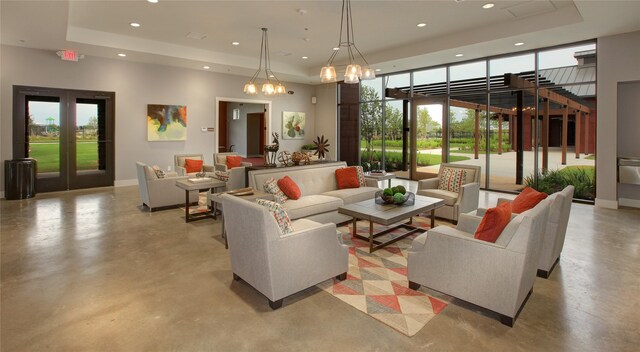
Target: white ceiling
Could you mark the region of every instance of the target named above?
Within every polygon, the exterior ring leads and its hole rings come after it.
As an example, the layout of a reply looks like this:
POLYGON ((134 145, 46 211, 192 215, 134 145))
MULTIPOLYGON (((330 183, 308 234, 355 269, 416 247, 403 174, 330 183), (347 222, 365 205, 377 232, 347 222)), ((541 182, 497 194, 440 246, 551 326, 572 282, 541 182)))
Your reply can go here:
MULTIPOLYGON (((207 1, 161 0, 155 5, 144 0, 112 1, 14 1, 1 0, 0 5, 0 31, 2 44, 51 50, 74 49, 89 59, 94 56, 199 69, 208 64, 212 71, 251 76, 257 69, 262 27, 268 27, 272 68, 281 80, 319 84, 318 73, 337 43, 340 23, 341 1, 207 1), (203 40, 187 38, 189 32, 206 34, 203 40), (140 22, 141 28, 130 27, 129 22, 140 22), (128 57, 118 58, 117 53, 126 53, 128 57), (237 47, 230 44, 234 41, 241 42, 237 47)), ((640 1, 557 1, 539 0, 493 1, 496 7, 486 10, 481 6, 489 1, 460 0, 430 1, 366 1, 352 0, 356 44, 372 66, 386 73, 578 41, 632 31, 640 30, 640 1), (525 46, 513 47, 514 42, 525 42, 525 46), (415 24, 425 22, 427 27, 419 28, 415 24), (454 56, 463 52, 463 58, 454 56)), ((340 53, 336 61, 344 61, 347 53, 340 53)))

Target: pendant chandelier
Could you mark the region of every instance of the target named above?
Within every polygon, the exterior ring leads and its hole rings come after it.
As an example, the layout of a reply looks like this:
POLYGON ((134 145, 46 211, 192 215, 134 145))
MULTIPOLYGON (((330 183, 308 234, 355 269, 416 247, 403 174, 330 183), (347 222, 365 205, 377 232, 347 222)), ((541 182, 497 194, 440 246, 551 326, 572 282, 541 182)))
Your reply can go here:
POLYGON ((345 71, 344 78, 345 83, 357 84, 361 80, 370 80, 375 79, 375 73, 359 50, 355 45, 353 25, 351 5, 351 0, 343 0, 342 7, 341 23, 339 43, 333 50, 334 50, 327 63, 322 69, 320 75, 322 83, 336 82, 337 78, 336 71, 333 62, 340 50, 344 47, 348 54, 349 63, 345 71), (343 40, 343 32, 346 32, 346 36, 343 40), (358 62, 359 60, 362 64, 362 67, 358 62))
POLYGON ((258 94, 258 90, 256 81, 261 73, 264 72, 266 80, 262 85, 261 90, 263 94, 267 96, 278 95, 286 93, 286 87, 276 78, 275 74, 271 71, 268 39, 267 32, 267 28, 262 28, 262 37, 259 67, 248 83, 245 84, 244 89, 244 93, 248 95, 254 95, 258 94), (264 67, 263 64, 263 57, 264 59, 264 67))

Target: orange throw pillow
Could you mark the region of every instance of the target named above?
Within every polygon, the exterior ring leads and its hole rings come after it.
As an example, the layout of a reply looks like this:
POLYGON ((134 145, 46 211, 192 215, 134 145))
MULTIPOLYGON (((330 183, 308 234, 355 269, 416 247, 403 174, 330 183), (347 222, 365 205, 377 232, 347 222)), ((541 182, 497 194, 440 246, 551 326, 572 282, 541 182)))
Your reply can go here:
POLYGON ((226 159, 226 165, 228 169, 239 167, 241 166, 242 158, 241 156, 227 156, 226 159))
POLYGON ((296 200, 300 198, 301 194, 300 188, 298 186, 289 176, 285 176, 277 181, 277 184, 280 189, 287 197, 291 199, 296 200))
POLYGON ((518 214, 533 208, 534 207, 548 196, 547 193, 539 192, 530 187, 526 187, 511 203, 511 208, 513 213, 518 213, 518 214))
POLYGON ((184 169, 185 167, 187 173, 201 172, 203 164, 203 160, 191 159, 186 159, 185 162, 184 169))
POLYGON ((493 243, 497 240, 504 229, 507 226, 511 219, 511 206, 509 202, 504 202, 496 207, 487 209, 474 235, 474 238, 493 243))
POLYGON ((340 168, 335 170, 335 175, 337 183, 338 189, 356 188, 360 188, 360 183, 357 172, 356 168, 352 167, 348 167, 344 168, 340 168))

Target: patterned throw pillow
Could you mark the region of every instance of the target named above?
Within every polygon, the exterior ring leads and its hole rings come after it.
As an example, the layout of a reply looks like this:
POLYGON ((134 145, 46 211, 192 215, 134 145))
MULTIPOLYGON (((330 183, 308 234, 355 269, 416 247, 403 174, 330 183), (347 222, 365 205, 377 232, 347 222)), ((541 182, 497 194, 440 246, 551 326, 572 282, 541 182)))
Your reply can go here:
POLYGON ((357 173, 358 178, 360 186, 361 187, 366 187, 366 181, 364 175, 364 171, 362 166, 355 166, 357 173))
POLYGON ((288 199, 288 198, 282 191, 279 187, 275 178, 271 177, 271 178, 267 180, 264 184, 264 191, 269 194, 273 195, 276 202, 280 204, 284 204, 288 199))
POLYGON ((222 181, 227 182, 229 178, 230 172, 226 172, 217 170, 214 173, 214 177, 222 181))
POLYGON ((445 167, 442 171, 438 187, 438 189, 459 193, 461 187, 464 183, 466 177, 467 171, 463 169, 455 168, 451 168, 445 167))
POLYGON ((152 168, 155 173, 157 178, 160 179, 165 178, 165 172, 162 170, 161 170, 159 166, 155 165, 152 168))
POLYGON ((256 202, 258 204, 265 207, 274 217, 283 234, 287 234, 293 232, 293 229, 288 215, 281 205, 275 202, 263 199, 257 199, 256 202))

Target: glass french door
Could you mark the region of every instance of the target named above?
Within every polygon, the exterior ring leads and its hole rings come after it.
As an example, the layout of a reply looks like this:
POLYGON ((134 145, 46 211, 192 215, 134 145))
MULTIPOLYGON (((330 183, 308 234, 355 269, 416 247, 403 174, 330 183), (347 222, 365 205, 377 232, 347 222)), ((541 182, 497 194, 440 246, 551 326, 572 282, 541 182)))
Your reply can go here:
POLYGON ((114 127, 113 108, 114 93, 26 87, 15 86, 14 91, 14 158, 27 157, 37 159, 36 187, 38 192, 46 192, 105 186, 112 186, 114 179, 114 147, 113 143, 114 127))
POLYGON ((410 136, 412 149, 410 153, 411 179, 416 180, 437 177, 441 163, 446 161, 446 138, 447 136, 445 122, 446 102, 446 98, 414 98, 412 102, 412 111, 410 123, 410 136))

